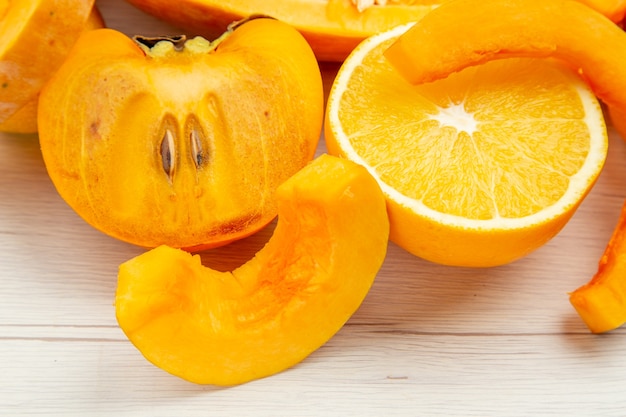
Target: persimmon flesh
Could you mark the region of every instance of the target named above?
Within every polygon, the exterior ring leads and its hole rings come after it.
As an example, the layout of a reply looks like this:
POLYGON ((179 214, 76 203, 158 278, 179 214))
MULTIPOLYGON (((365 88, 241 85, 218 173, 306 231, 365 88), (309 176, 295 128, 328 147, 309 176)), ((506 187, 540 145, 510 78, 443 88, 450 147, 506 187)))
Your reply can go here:
POLYGON ((144 247, 169 246, 191 249, 214 247, 248 236, 266 225, 276 216, 275 189, 312 159, 319 139, 323 114, 323 91, 319 67, 309 46, 296 30, 276 20, 259 17, 236 26, 216 41, 210 42, 202 38, 134 41, 116 30, 104 29, 88 32, 81 36, 68 59, 42 92, 39 110, 40 141, 46 167, 59 193, 72 208, 90 224, 111 236, 144 247))
POLYGON ((322 155, 280 186, 277 191, 279 210, 277 225, 270 240, 254 257, 232 272, 219 272, 202 265, 200 256, 165 246, 155 248, 122 264, 119 271, 115 305, 118 323, 129 339, 148 360, 165 371, 194 383, 221 385, 239 384, 280 372, 300 362, 334 335, 359 307, 366 296, 385 258, 388 243, 389 225, 384 196, 376 181, 364 167, 345 159, 322 155))
POLYGON ((36 116, 38 94, 52 73, 61 65, 76 40, 83 31, 96 27, 102 27, 104 23, 94 5, 94 0, 25 0, 23 1, 0 1, 0 131, 24 133, 32 133, 37 131, 36 116))
POLYGON ((406 79, 415 84, 437 80, 470 66, 479 65, 489 60, 519 56, 526 57, 554 57, 562 60, 577 70, 600 99, 607 104, 612 121, 618 132, 626 139, 626 59, 622 56, 626 48, 626 32, 600 13, 580 2, 568 0, 527 0, 522 2, 514 0, 452 0, 443 4, 419 21, 393 44, 386 52, 386 57, 406 79))
POLYGON ((209 36, 217 30, 221 30, 228 22, 254 14, 262 14, 274 17, 295 27, 303 34, 312 47, 318 59, 322 61, 341 61, 366 37, 398 25, 418 20, 428 12, 436 7, 439 1, 433 0, 397 0, 384 6, 376 5, 359 11, 356 0, 283 0, 274 1, 260 0, 183 0, 176 2, 168 0, 128 0, 129 3, 146 12, 185 30, 205 36, 209 36))

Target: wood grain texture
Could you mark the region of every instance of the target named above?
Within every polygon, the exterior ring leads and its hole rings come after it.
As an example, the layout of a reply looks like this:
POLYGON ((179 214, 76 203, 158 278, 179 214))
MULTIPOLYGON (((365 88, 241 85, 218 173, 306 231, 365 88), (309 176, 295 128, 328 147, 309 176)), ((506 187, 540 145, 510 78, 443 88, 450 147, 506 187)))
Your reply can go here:
MULTIPOLYGON (((113 304, 118 264, 142 252, 137 248, 114 240, 89 227, 60 199, 46 174, 36 136, 0 134, 0 412, 0 416, 400 416, 564 416, 626 416, 626 328, 601 336, 591 335, 568 302, 567 293, 592 277, 626 198, 626 144, 611 130, 609 158, 599 181, 572 220, 558 236, 528 257, 509 265, 490 269, 451 268, 427 263, 391 244, 387 259, 363 305, 342 330, 322 348, 295 367, 277 375, 230 389, 193 385, 169 375, 147 362, 125 337, 116 324, 113 304)), ((131 35, 139 33, 150 35, 181 32, 137 11, 122 0, 97 1, 108 25, 131 35)), ((271 226, 257 235, 202 255, 206 265, 229 270, 250 258, 272 234, 271 226)), ((327 89, 337 68, 323 66, 327 89)))

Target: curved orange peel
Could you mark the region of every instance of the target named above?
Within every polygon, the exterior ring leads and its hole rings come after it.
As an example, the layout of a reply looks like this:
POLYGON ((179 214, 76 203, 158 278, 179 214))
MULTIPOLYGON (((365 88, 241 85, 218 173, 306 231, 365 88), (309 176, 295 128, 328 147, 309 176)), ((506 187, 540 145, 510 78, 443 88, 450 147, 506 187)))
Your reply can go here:
POLYGON ((522 2, 515 0, 452 0, 441 5, 419 21, 393 44, 385 53, 387 59, 410 82, 416 84, 442 79, 454 72, 495 59, 524 56, 537 57, 555 57, 563 60, 578 70, 600 100, 607 105, 613 124, 622 137, 626 139, 626 33, 608 18, 583 3, 570 0, 527 0, 522 2))

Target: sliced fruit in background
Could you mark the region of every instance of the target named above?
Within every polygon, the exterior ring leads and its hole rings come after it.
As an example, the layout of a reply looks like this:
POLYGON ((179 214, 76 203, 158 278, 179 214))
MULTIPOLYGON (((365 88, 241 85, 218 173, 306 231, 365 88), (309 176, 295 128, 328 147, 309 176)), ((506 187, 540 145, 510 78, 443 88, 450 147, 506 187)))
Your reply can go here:
POLYGON ((322 126, 323 112, 323 91, 319 67, 308 44, 295 29, 274 19, 254 19, 241 24, 212 44, 201 38, 190 39, 144 40, 143 47, 121 33, 108 29, 92 31, 82 36, 66 62, 42 92, 39 111, 40 141, 47 170, 61 196, 87 222, 110 236, 144 247, 163 245, 192 249, 215 247, 252 234, 266 225, 276 216, 275 188, 314 158, 322 126))
POLYGON ((431 0, 407 0, 389 1, 385 6, 373 5, 360 11, 357 7, 357 0, 282 0, 275 1, 259 0, 185 0, 174 2, 167 0, 128 0, 129 3, 146 12, 181 28, 186 33, 194 33, 209 37, 215 36, 216 31, 222 31, 230 22, 255 14, 262 14, 271 16, 292 25, 300 31, 310 43, 318 59, 324 61, 342 61, 355 46, 367 36, 402 24, 420 19, 423 15, 434 8, 441 1, 431 0))
MULTIPOLYGON (((272 16, 297 28, 309 41, 319 60, 324 61, 343 61, 354 47, 367 37, 390 29, 396 26, 419 20, 427 13, 448 0, 251 0, 183 0, 175 2, 168 0, 126 0, 131 4, 146 12, 178 27, 186 34, 199 34, 209 38, 224 29, 229 22, 255 14, 262 14, 272 16)), ((626 4, 625 0, 580 0, 618 22, 623 19, 626 4)), ((496 20, 490 14, 485 21, 496 20)))
POLYGON ((0 131, 23 133, 33 133, 37 131, 37 101, 39 92, 45 83, 66 58, 72 46, 83 31, 105 25, 94 5, 94 0, 25 0, 23 1, 0 1, 0 131))
POLYGON ((462 69, 496 59, 515 56, 538 57, 554 57, 563 60, 579 72, 600 99, 607 103, 613 124, 626 140, 626 60, 623 53, 626 49, 626 33, 604 16, 581 3, 569 0, 527 0, 522 2, 514 0, 452 0, 442 5, 416 24, 393 44, 385 54, 392 64, 410 81, 415 84, 437 80, 462 69))
POLYGON ((189 381, 202 384, 233 385, 275 374, 301 361, 331 338, 359 307, 369 290, 386 256, 389 228, 384 197, 377 183, 364 168, 344 159, 321 155, 278 188, 279 215, 276 228, 268 243, 249 261, 231 272, 219 272, 203 266, 199 256, 163 246, 147 252, 121 265, 115 302, 118 322, 130 340, 147 359, 164 370, 189 381))
POLYGON ((505 264, 523 256, 544 244, 564 226, 593 185, 603 166, 607 150, 607 134, 600 105, 587 85, 572 71, 554 60, 510 59, 473 67, 436 82, 414 86, 405 80, 383 55, 389 46, 411 26, 406 25, 368 39, 357 48, 340 69, 329 96, 325 132, 328 150, 364 165, 378 179, 387 198, 391 224, 391 240, 415 255, 442 264, 481 267, 505 264))
POLYGON ((622 209, 618 222, 604 253, 601 257, 596 275, 587 283, 570 294, 570 302, 591 331, 595 333, 604 333, 622 326, 626 321, 626 202, 622 209))

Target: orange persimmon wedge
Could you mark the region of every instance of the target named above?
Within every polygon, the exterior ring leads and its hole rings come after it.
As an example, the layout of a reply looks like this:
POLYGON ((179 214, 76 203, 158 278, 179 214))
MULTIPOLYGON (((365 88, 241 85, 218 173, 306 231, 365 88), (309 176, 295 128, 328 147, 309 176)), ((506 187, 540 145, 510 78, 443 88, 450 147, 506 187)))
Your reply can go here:
POLYGON ((534 57, 553 57, 561 59, 577 69, 596 94, 608 107, 613 124, 622 137, 626 137, 626 33, 608 18, 583 3, 568 0, 452 0, 429 13, 402 36, 386 51, 385 56, 406 79, 415 84, 428 82, 447 77, 451 73, 495 59, 519 56, 534 57))
POLYGON ((91 28, 103 26, 102 19, 94 5, 94 0, 27 0, 23 1, 0 1, 0 131, 6 131, 24 133, 33 133, 37 131, 36 115, 38 94, 50 77, 62 64, 76 40, 82 32, 91 28))
POLYGON ((595 333, 603 333, 617 328, 626 323, 626 202, 622 209, 617 225, 607 246, 599 262, 598 271, 588 283, 573 291, 570 295, 570 302, 591 331, 595 333))

